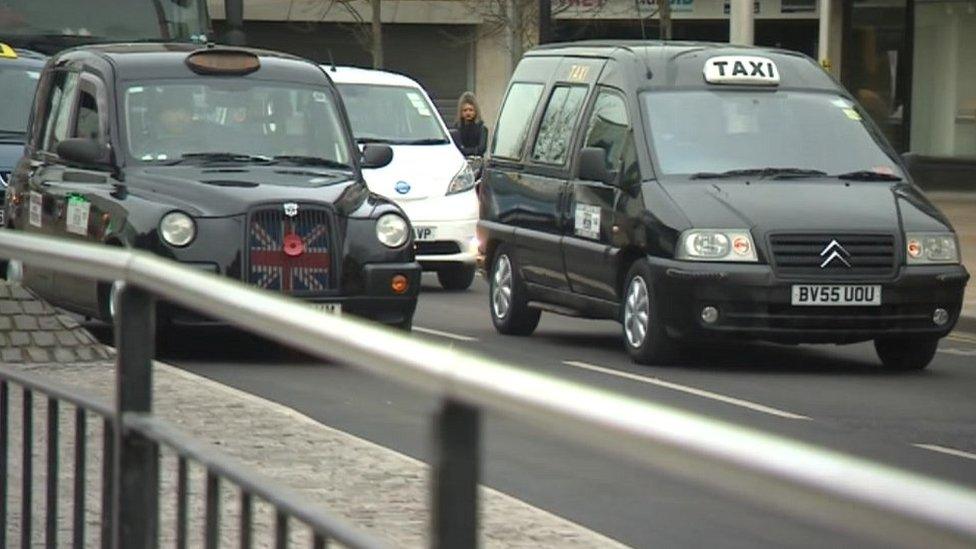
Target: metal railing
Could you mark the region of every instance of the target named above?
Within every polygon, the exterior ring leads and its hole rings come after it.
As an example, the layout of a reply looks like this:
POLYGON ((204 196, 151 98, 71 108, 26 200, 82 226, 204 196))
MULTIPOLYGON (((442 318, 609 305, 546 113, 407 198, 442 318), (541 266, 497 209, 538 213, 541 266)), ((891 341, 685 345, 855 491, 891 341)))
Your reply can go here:
MULTIPOLYGON (((477 491, 481 451, 480 423, 483 410, 503 414, 616 455, 623 455, 666 472, 806 520, 897 546, 972 546, 976 541, 976 492, 924 476, 664 406, 636 400, 477 357, 467 353, 419 341, 366 322, 322 314, 297 301, 254 289, 241 283, 189 269, 147 253, 0 231, 0 256, 13 257, 26 263, 99 280, 120 280, 124 285, 118 296, 116 331, 118 375, 116 410, 107 411, 115 441, 116 482, 110 507, 115 510, 116 547, 151 546, 158 510, 152 487, 158 480, 158 444, 170 445, 183 457, 198 460, 208 468, 208 480, 222 476, 271 501, 282 514, 300 518, 321 534, 355 547, 376 543, 313 509, 280 488, 260 481, 212 450, 175 431, 151 415, 150 380, 155 299, 163 299, 229 323, 282 344, 432 393, 443 402, 434 422, 432 542, 435 547, 475 547, 477 539, 477 491)), ((70 401, 71 393, 48 390, 32 379, 2 371, 0 376, 70 401)))

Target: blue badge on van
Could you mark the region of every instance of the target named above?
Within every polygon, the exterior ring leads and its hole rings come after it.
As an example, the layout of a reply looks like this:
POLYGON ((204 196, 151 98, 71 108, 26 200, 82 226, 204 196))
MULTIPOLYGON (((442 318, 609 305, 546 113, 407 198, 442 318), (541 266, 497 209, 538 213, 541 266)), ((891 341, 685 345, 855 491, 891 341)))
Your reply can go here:
POLYGON ((405 181, 401 181, 396 182, 394 188, 398 194, 404 195, 410 192, 411 186, 405 181))

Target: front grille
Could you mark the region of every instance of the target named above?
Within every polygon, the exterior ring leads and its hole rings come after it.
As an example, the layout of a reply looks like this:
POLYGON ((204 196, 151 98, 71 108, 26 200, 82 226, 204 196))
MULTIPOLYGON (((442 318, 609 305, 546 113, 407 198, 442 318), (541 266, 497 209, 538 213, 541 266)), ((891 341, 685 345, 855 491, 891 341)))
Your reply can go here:
POLYGON ((328 210, 299 204, 298 214, 292 217, 285 216, 284 207, 280 206, 255 210, 250 213, 247 226, 248 264, 245 271, 249 283, 261 288, 288 294, 309 294, 320 293, 332 288, 334 279, 332 265, 331 215, 328 210))
POLYGON ((894 235, 886 234, 861 235, 843 234, 775 234, 770 236, 770 248, 773 262, 777 274, 815 276, 827 278, 862 277, 882 277, 891 275, 895 271, 897 255, 894 235))
POLYGON ((415 242, 415 251, 416 255, 449 255, 461 253, 460 247, 456 242, 450 241, 428 241, 424 242, 415 242))

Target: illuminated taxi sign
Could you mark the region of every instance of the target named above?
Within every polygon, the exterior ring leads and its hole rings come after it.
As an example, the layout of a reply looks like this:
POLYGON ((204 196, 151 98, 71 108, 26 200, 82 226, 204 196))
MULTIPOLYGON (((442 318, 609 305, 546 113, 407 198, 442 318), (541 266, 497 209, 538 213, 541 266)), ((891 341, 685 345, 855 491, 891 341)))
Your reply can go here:
POLYGON ((8 45, 0 42, 0 58, 16 59, 18 56, 16 52, 8 45))
POLYGON ((765 57, 751 56, 718 56, 706 60, 703 73, 707 83, 714 84, 756 85, 774 86, 778 85, 780 79, 778 69, 773 61, 765 57))
POLYGON ((203 74, 245 75, 260 69, 260 61, 257 55, 244 50, 221 48, 222 49, 213 48, 194 52, 187 56, 186 61, 187 66, 196 73, 203 74))

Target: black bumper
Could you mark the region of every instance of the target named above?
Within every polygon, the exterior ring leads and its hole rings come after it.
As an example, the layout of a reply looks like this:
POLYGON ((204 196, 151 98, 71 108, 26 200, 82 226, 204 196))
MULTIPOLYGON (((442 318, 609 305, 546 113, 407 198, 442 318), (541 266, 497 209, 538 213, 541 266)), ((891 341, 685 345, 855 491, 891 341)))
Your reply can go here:
POLYGON ((922 335, 940 337, 949 334, 959 318, 965 287, 970 275, 963 266, 901 266, 896 276, 885 279, 856 279, 780 278, 769 265, 755 265, 683 262, 650 257, 649 261, 655 274, 655 287, 666 326, 673 335, 700 337, 724 336, 739 339, 757 339, 793 343, 849 343, 868 340, 881 336, 922 335), (792 284, 877 284, 882 286, 882 306, 810 306, 796 307, 791 304, 792 284), (718 308, 718 321, 710 325, 702 320, 701 313, 706 305, 718 308), (949 321, 940 327, 933 322, 933 313, 937 307, 949 312, 949 321))
MULTIPOLYGON (((309 303, 331 303, 342 304, 342 314, 353 315, 389 325, 398 326, 411 321, 415 311, 421 284, 421 265, 415 261, 408 263, 390 263, 368 264, 363 267, 361 285, 355 293, 308 296, 294 296, 309 303), (399 274, 405 275, 409 285, 407 291, 402 294, 396 294, 391 287, 391 278, 399 274)), ((185 309, 168 304, 160 304, 160 317, 175 324, 223 324, 207 317, 185 309)))

